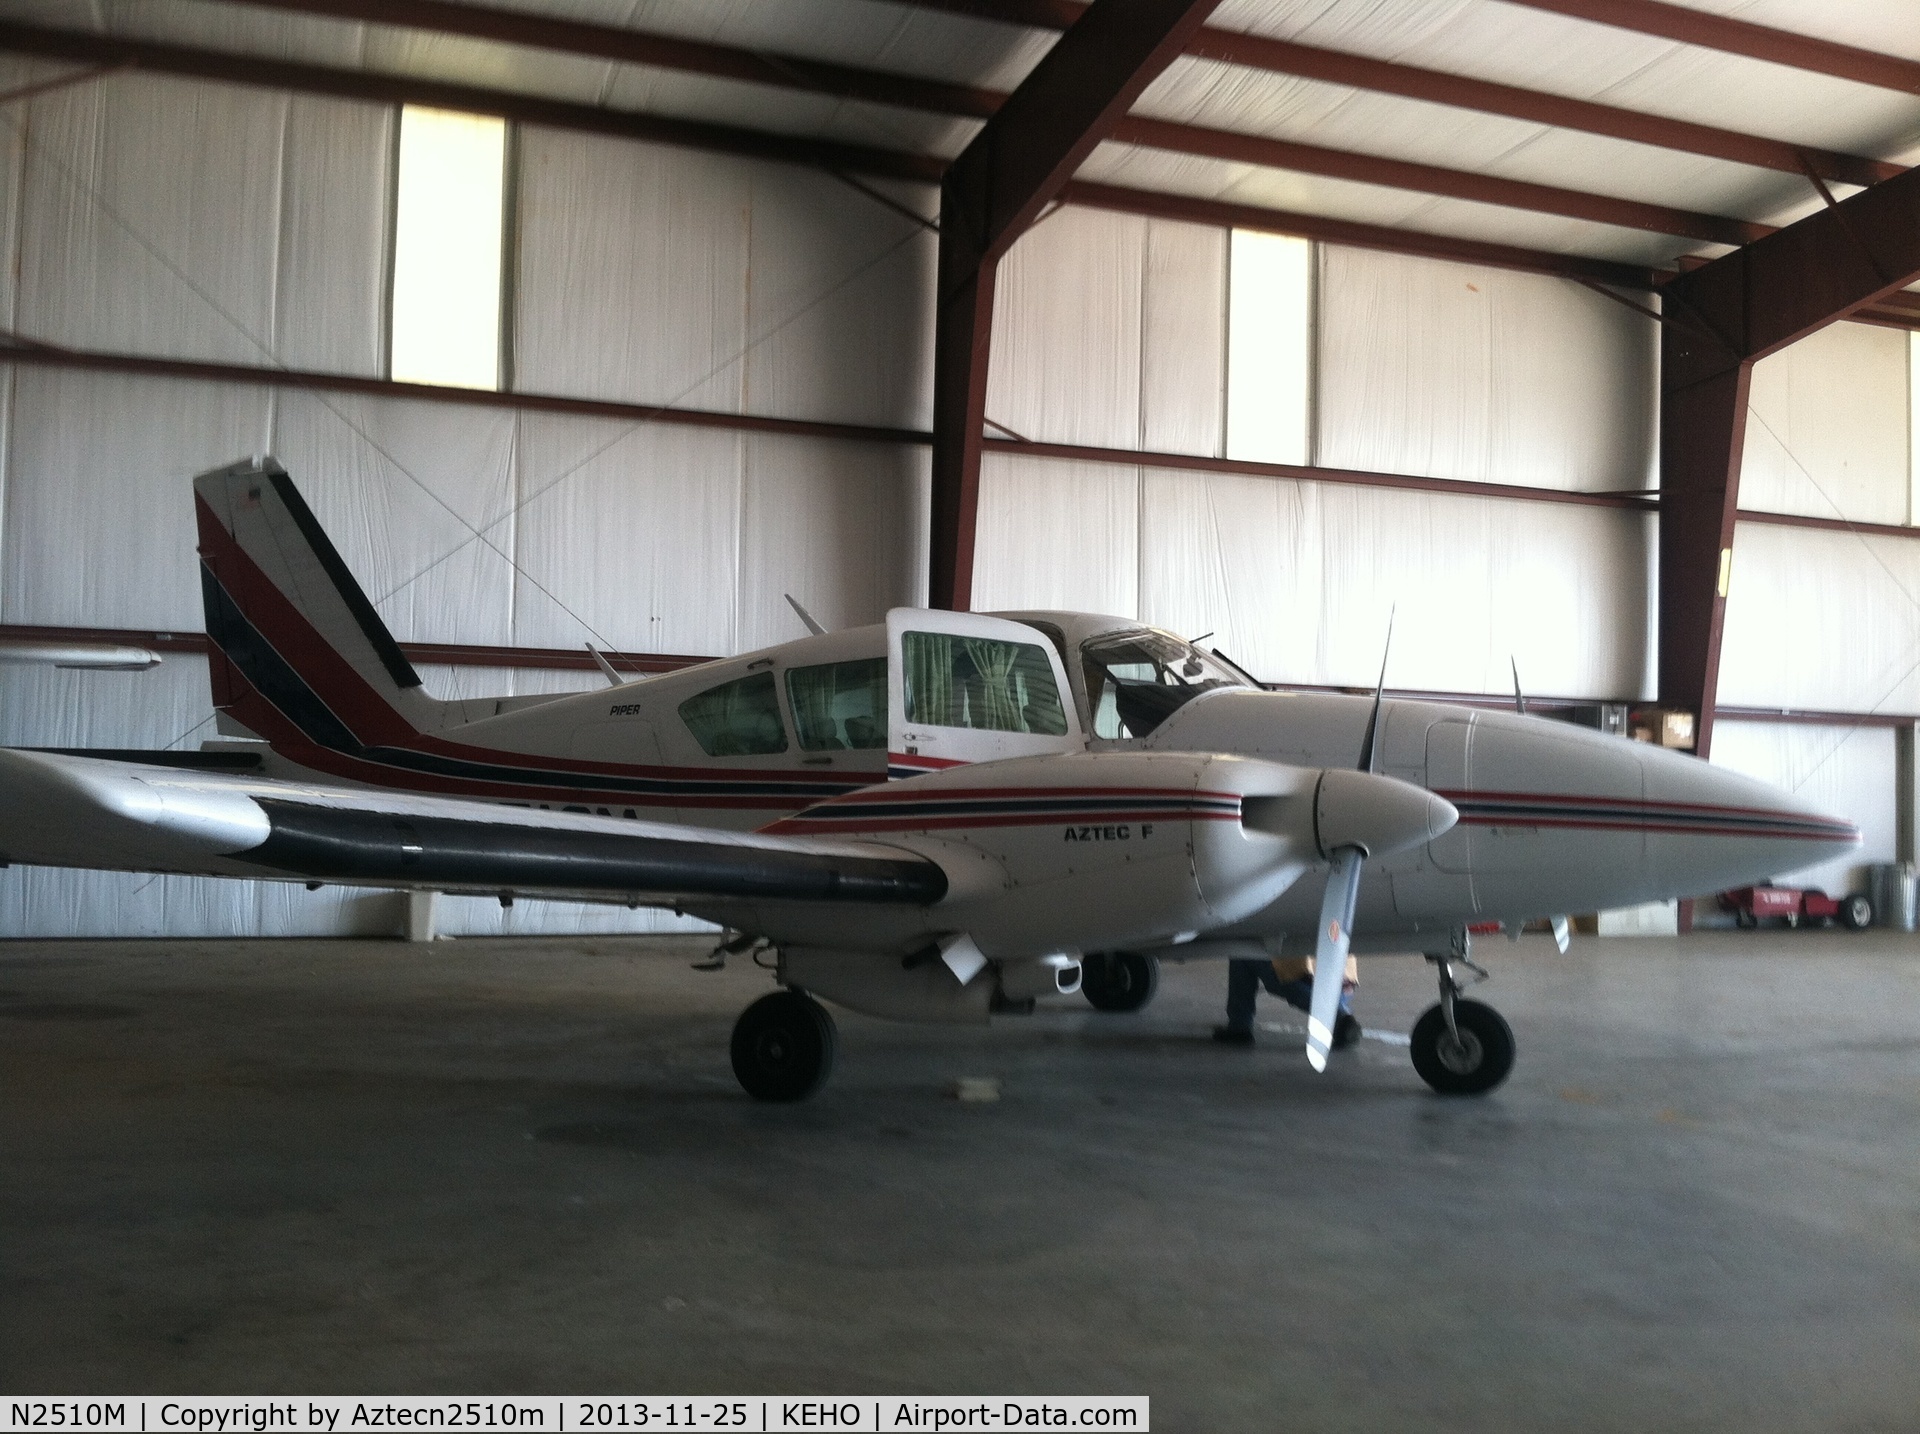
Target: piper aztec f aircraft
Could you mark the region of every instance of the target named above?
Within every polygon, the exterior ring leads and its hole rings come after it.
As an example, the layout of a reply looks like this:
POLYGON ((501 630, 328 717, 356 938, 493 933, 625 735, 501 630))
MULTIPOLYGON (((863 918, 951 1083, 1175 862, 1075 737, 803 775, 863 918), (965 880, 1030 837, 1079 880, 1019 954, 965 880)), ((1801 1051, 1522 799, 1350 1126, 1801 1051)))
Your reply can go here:
POLYGON ((44 751, 0 750, 0 854, 19 863, 610 902, 688 912, 734 932, 719 954, 769 948, 780 988, 746 1009, 731 1042, 741 1084, 759 1099, 798 1100, 818 1089, 833 1063, 834 1023, 817 998, 899 1020, 976 1021, 1081 987, 1103 1009, 1136 1009, 1152 994, 1159 958, 1317 956, 1307 1056, 1324 1068, 1347 952, 1421 951, 1438 966, 1440 1000, 1414 1028, 1413 1060, 1422 1077, 1445 1094, 1487 1091, 1511 1069, 1514 1039, 1498 1013, 1459 994, 1468 927, 1706 893, 1809 865, 1859 841, 1858 830, 1768 787, 1685 756, 1543 719, 1418 702, 1267 692, 1221 656, 1130 620, 1051 612, 984 616, 898 608, 884 621, 582 694, 459 701, 432 700, 281 466, 263 459, 202 474, 195 486, 214 702, 244 774, 186 766, 44 751))

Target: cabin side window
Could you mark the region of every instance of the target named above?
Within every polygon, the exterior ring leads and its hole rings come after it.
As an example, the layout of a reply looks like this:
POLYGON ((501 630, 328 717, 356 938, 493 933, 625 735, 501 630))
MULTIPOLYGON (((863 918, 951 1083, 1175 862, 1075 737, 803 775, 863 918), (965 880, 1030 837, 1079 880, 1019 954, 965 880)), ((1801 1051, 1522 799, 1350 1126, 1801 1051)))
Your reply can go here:
POLYGON ((706 755, 717 757, 772 754, 787 751, 788 744, 780 713, 773 674, 763 671, 714 687, 680 704, 677 712, 706 755))
POLYGON ((909 722, 936 726, 1054 736, 1065 735, 1067 723, 1054 673, 1043 648, 1038 645, 911 631, 902 635, 905 716, 909 722))
POLYGON ((884 657, 797 668, 787 672, 788 695, 800 747, 808 751, 885 748, 886 744, 887 669, 884 657))

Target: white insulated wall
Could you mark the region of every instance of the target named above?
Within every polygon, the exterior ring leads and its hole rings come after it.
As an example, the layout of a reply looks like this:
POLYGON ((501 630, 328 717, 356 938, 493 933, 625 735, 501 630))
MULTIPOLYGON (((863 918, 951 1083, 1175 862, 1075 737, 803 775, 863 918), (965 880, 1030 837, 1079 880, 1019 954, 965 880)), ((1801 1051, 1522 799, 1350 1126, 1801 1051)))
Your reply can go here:
MULTIPOLYGON (((0 622, 203 630, 188 479, 199 470, 264 451, 284 461, 397 637, 462 643, 728 654, 801 635, 787 591, 830 624, 856 624, 925 597, 927 456, 916 448, 21 366, 0 371, 5 428, 0 490, 0 622)), ((9 328, 56 345, 377 376, 381 375, 394 116, 387 108, 142 76, 115 76, 0 111, 1 293, 9 328)), ((912 429, 928 423, 932 236, 836 180, 783 167, 527 129, 519 134, 517 266, 508 278, 513 385, 523 390, 912 429)), ((292 886, 10 870, 0 874, 0 932, 17 935, 326 933, 394 929, 396 898, 292 886)), ((204 660, 176 655, 147 675, 0 669, 0 743, 193 748, 213 732, 204 660)), ((452 931, 650 929, 654 915, 533 903, 452 902, 452 931)), ((592 686, 584 673, 426 669, 428 689, 448 697, 592 686)), ((9 87, 41 72, 0 66, 9 87)))
MULTIPOLYGON (((1391 681, 1399 687, 1503 691, 1514 658, 1533 691, 1633 699, 1650 694, 1652 520, 1617 510, 990 454, 983 467, 975 600, 977 608, 1074 607, 1134 616, 1194 635, 1212 630, 1220 647, 1266 680, 1370 684, 1391 610, 1398 609, 1391 681)), ((1645 318, 1565 281, 1324 246, 1318 277, 1317 460, 1321 465, 1438 477, 1594 490, 1647 488, 1653 466, 1655 336, 1645 318)), ((987 416, 1031 440, 1216 456, 1223 452, 1228 234, 1199 226, 1068 208, 1023 237, 1000 268, 987 416)))

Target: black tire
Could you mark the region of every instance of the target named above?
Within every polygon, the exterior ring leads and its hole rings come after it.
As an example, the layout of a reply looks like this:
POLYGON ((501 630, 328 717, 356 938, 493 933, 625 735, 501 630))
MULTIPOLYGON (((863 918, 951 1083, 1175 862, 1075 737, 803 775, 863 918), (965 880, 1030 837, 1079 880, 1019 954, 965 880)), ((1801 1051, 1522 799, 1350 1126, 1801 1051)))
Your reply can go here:
POLYGON ((783 990, 768 995, 750 1005, 738 1018, 729 1047, 733 1070, 742 1087, 757 1101, 797 1102, 817 1093, 831 1072, 837 1047, 837 1032, 829 1011, 800 990, 783 990))
POLYGON ((1145 1007, 1152 999, 1157 990, 1159 967, 1157 959, 1134 952, 1095 953, 1083 958, 1081 991, 1096 1009, 1107 1012, 1135 1012, 1145 1007))
POLYGON ((1871 900, 1866 895, 1855 893, 1841 899, 1839 906, 1839 919, 1843 925, 1852 930, 1861 930, 1871 925, 1875 914, 1871 900))
POLYGON ((1756 929, 1759 924, 1758 917, 1750 910, 1742 908, 1735 911, 1735 921, 1737 928, 1749 930, 1756 929))
POLYGON ((1441 1005, 1435 1004, 1420 1017, 1411 1034, 1411 1055, 1416 1072, 1439 1095, 1480 1095, 1492 1090, 1508 1077, 1515 1059, 1515 1042, 1510 1026, 1495 1009, 1478 1001, 1456 998, 1454 1005, 1461 1049, 1454 1049, 1441 1005))

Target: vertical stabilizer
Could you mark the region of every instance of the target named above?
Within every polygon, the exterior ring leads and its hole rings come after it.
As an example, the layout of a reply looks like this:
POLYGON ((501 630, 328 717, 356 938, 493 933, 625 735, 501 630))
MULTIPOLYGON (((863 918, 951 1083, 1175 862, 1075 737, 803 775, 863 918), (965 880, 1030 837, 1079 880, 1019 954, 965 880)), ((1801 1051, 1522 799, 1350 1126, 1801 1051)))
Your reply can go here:
POLYGON ((312 745, 344 753, 405 742, 436 723, 440 704, 426 695, 415 672, 284 469, 269 457, 204 472, 194 484, 214 704, 225 719, 288 750, 312 745))

